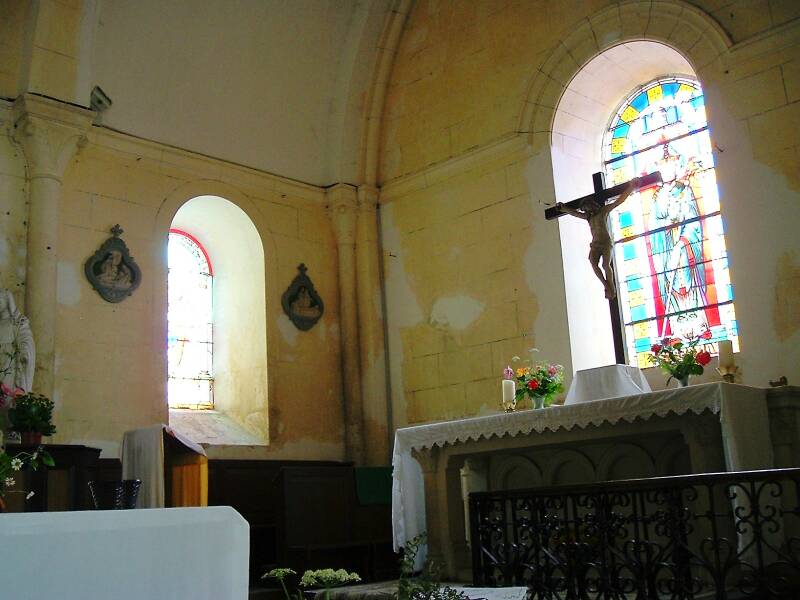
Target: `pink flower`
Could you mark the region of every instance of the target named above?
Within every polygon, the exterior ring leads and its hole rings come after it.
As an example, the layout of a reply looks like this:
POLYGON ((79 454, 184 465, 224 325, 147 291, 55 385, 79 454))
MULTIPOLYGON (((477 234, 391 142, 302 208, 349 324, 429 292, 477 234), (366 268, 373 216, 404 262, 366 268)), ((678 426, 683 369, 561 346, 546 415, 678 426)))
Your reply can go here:
POLYGON ((505 380, 513 380, 514 378, 514 370, 509 366, 508 366, 503 370, 503 375, 505 380))
POLYGON ((548 369, 548 371, 549 375, 554 376, 558 373, 558 370, 556 366, 552 365, 550 365, 548 369))
POLYGON ((6 401, 18 398, 25 395, 25 390, 21 388, 8 386, 3 383, 0 386, 0 407, 5 406, 6 401))
POLYGON ((0 384, 0 389, 5 396, 11 397, 15 398, 26 394, 24 389, 17 387, 11 387, 4 384, 0 384))
POLYGON ((659 344, 653 344, 651 348, 651 352, 655 354, 657 354, 662 350, 662 346, 659 344))
POLYGON ((527 386, 531 391, 535 390, 539 388, 539 383, 537 380, 533 379, 528 382, 527 386))

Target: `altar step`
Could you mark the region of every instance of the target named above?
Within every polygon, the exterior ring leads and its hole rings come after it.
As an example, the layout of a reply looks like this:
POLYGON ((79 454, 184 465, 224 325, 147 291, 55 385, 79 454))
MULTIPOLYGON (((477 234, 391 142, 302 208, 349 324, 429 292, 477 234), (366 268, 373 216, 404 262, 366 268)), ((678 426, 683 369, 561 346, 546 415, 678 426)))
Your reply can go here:
MULTIPOLYGON (((333 589, 330 593, 330 600, 392 600, 396 594, 398 584, 397 580, 349 586, 333 589)), ((489 588, 476 588, 454 583, 447 585, 465 593, 470 599, 493 600, 524 600, 527 590, 523 587, 489 588)), ((322 597, 318 594, 318 598, 322 597)))

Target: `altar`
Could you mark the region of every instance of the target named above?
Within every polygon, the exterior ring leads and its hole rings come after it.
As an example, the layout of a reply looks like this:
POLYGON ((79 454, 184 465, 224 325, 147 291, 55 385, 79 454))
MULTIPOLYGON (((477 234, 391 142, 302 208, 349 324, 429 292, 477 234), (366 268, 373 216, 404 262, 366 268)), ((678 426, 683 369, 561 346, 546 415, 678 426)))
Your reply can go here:
POLYGON ((470 563, 464 502, 469 492, 655 476, 763 469, 775 467, 766 389, 719 382, 548 408, 421 425, 396 430, 393 460, 393 530, 396 549, 421 532, 427 532, 429 557, 442 564, 445 577, 468 580, 470 563))
POLYGON ((249 528, 247 522, 231 507, 220 506, 205 508, 182 508, 5 514, 0 519, 0 561, 5 572, 2 597, 23 600, 54 598, 93 600, 133 600, 179 598, 203 600, 245 600, 248 595, 249 528))

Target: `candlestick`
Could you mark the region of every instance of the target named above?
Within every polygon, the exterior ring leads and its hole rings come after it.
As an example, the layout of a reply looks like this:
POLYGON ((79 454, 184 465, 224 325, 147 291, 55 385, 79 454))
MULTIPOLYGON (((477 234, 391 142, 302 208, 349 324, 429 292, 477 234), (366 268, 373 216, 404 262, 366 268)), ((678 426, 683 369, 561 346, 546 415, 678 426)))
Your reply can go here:
POLYGON ((503 396, 502 405, 503 409, 507 412, 511 412, 514 410, 516 403, 516 388, 514 380, 502 380, 502 392, 503 396))
POLYGON ((730 340, 721 340, 718 342, 719 352, 719 369, 722 371, 726 371, 735 366, 732 341, 730 340))

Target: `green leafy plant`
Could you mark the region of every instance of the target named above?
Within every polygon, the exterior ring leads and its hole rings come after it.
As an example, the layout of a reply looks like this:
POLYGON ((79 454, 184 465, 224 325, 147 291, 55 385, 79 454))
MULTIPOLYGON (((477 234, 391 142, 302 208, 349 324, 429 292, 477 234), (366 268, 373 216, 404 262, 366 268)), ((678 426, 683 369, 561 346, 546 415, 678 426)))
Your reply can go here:
POLYGON ((400 577, 398 583, 398 588, 395 598, 399 600, 469 600, 467 595, 449 586, 444 586, 439 582, 440 576, 440 569, 434 561, 426 561, 420 574, 415 577, 414 570, 417 556, 420 548, 426 542, 426 535, 423 533, 406 542, 400 565, 400 577))
MULTIPOLYGON (((40 447, 32 453, 24 452, 20 452, 13 456, 7 453, 4 449, 0 448, 0 498, 4 497, 9 490, 7 489, 16 486, 16 474, 26 468, 33 470, 38 470, 40 463, 51 467, 55 464, 50 454, 40 447)), ((33 496, 33 492, 27 492, 26 500, 33 496)), ((20 490, 19 493, 24 493, 24 490, 20 490)))
POLYGON ((44 436, 50 436, 56 432, 56 428, 52 423, 52 415, 54 404, 48 397, 35 393, 29 392, 22 395, 16 396, 14 400, 14 407, 8 410, 8 415, 12 430, 19 432, 40 432, 44 436))

